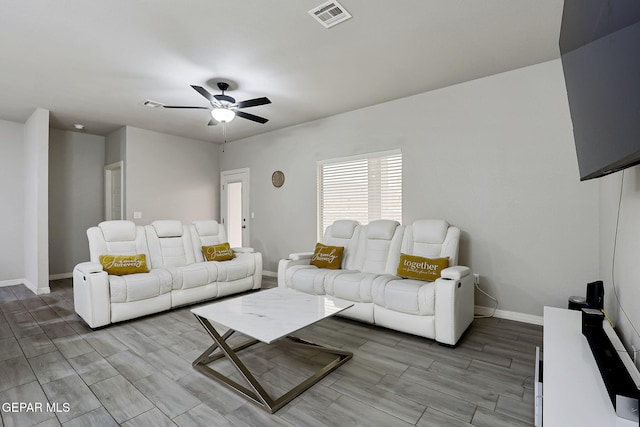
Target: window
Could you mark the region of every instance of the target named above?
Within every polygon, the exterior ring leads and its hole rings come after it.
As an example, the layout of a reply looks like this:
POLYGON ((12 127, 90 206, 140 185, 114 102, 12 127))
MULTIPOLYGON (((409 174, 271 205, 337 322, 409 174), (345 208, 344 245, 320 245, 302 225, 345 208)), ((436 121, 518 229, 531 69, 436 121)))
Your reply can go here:
POLYGON ((368 155, 322 161, 318 162, 318 232, 320 237, 324 234, 324 230, 336 220, 341 219, 353 219, 365 224, 378 219, 390 219, 402 222, 402 153, 398 150, 388 152, 374 153, 368 155))

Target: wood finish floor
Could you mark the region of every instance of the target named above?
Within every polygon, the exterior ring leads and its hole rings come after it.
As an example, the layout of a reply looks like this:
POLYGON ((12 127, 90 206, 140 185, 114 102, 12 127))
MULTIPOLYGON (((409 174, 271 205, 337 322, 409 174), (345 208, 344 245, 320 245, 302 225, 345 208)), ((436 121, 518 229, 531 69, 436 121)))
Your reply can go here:
MULTIPOLYGON (((211 340, 187 308, 180 309, 91 331, 74 312, 71 279, 51 281, 51 294, 36 296, 22 285, 0 288, 0 407, 2 426, 174 426, 491 426, 531 426, 533 422, 533 385, 535 346, 542 344, 542 327, 497 319, 476 319, 456 348, 447 348, 429 340, 340 318, 330 318, 302 330, 298 335, 313 342, 345 349, 354 353, 354 358, 312 387, 275 414, 270 415, 193 369, 190 363, 211 344, 211 340), (20 402, 33 404, 21 412, 6 405, 20 402)), ((260 379, 268 390, 276 395, 298 383, 314 369, 316 363, 324 363, 323 355, 285 352, 281 346, 259 344, 241 352, 240 357, 260 379)), ((218 361, 215 367, 241 381, 227 361, 218 361)), ((274 286, 273 279, 265 278, 265 284, 274 286)))

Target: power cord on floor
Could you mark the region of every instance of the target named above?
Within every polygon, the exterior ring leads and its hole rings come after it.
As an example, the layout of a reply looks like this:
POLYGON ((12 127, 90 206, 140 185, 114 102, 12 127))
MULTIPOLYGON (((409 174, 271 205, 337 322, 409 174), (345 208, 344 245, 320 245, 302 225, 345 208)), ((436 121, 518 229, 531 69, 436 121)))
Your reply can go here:
POLYGON ((490 295, 486 292, 480 288, 478 283, 475 283, 475 288, 480 292, 493 301, 494 301, 495 304, 493 308, 493 312, 489 315, 477 315, 473 317, 477 319, 485 318, 489 318, 494 317, 496 311, 498 306, 498 300, 494 297, 490 295))

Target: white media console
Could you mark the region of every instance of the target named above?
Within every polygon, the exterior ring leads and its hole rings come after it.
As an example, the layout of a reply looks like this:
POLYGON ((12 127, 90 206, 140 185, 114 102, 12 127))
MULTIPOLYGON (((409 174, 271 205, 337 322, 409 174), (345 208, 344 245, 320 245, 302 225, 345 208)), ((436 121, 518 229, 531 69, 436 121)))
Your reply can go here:
POLYGON ((601 375, 586 338, 582 334, 582 312, 545 306, 544 313, 543 364, 543 377, 542 417, 543 427, 590 426, 606 427, 610 426, 623 427, 638 426, 638 422, 633 422, 617 416, 601 375))

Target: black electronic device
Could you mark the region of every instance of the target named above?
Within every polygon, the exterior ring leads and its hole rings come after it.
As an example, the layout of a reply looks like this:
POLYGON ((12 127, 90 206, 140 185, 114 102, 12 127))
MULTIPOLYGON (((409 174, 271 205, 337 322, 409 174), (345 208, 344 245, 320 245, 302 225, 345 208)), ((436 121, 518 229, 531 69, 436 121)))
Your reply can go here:
POLYGON ((587 299, 583 296, 570 296, 568 300, 568 309, 572 310, 576 310, 579 311, 584 308, 588 308, 586 300, 587 299))
POLYGON ((604 286, 602 281, 595 281, 587 284, 586 295, 586 303, 588 308, 600 310, 604 308, 604 286))
POLYGON ((559 43, 576 148, 580 179, 584 180, 603 176, 640 163, 640 0, 565 0, 561 26, 559 43))
POLYGON ((582 312, 582 334, 588 337, 591 334, 598 334, 602 331, 603 327, 603 322, 605 318, 601 310, 593 309, 589 308, 585 308, 581 310, 582 312))
POLYGON ((639 422, 638 411, 640 395, 640 379, 638 372, 617 335, 605 318, 601 310, 587 308, 582 310, 582 332, 589 345, 616 413, 620 417, 639 422))

